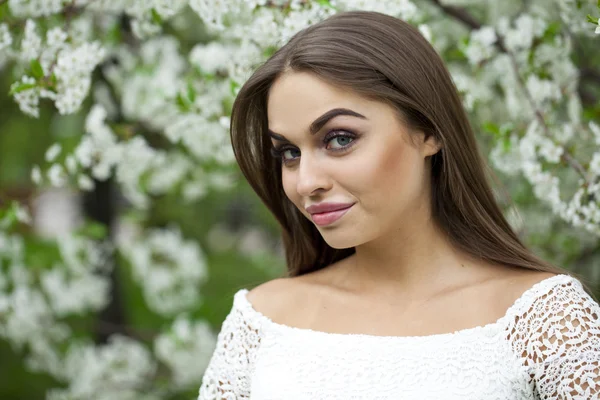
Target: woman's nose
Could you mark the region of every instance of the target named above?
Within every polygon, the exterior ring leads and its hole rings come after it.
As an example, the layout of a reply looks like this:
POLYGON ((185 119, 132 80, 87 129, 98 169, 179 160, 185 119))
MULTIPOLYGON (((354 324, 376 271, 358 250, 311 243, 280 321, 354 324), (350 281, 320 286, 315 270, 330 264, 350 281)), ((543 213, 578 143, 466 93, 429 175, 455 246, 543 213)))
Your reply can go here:
POLYGON ((299 168, 297 170, 297 181, 296 185, 298 194, 304 197, 308 197, 313 195, 320 191, 325 191, 331 189, 331 180, 327 173, 327 169, 313 156, 303 154, 300 160, 299 168))

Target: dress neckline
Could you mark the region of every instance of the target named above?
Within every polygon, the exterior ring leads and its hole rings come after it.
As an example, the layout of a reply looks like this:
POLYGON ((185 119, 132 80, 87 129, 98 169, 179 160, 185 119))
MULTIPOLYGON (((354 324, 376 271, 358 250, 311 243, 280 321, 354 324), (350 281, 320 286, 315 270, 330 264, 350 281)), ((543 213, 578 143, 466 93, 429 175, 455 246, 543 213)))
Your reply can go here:
POLYGON ((311 335, 333 339, 358 338, 368 340, 393 341, 408 341, 446 339, 459 336, 470 336, 479 333, 489 333, 496 332, 506 325, 508 320, 529 308, 534 299, 546 292, 556 285, 572 281, 579 282, 573 277, 566 274, 558 274, 537 282, 523 292, 506 311, 504 315, 495 321, 486 324, 445 333, 412 336, 406 335, 399 336, 379 335, 360 333, 343 333, 329 332, 287 325, 276 322, 259 311, 255 309, 246 296, 249 290, 245 288, 239 290, 234 296, 234 307, 240 309, 244 315, 259 321, 264 330, 268 327, 281 333, 289 333, 311 335))

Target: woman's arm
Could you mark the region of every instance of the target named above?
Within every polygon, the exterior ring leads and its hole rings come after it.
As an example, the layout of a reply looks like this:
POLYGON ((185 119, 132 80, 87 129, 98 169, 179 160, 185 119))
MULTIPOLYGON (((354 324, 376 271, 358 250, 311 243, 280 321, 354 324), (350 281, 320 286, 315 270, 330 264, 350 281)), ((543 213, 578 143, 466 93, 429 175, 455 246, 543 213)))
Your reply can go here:
POLYGON ((511 331, 513 350, 525 360, 524 364, 528 367, 538 393, 541 399, 600 399, 600 307, 584 290, 581 284, 573 278, 567 282, 553 287, 534 301, 529 312, 521 316, 511 331))
POLYGON ((234 306, 226 318, 218 335, 216 348, 205 372, 199 392, 198 400, 223 400, 246 399, 250 398, 252 368, 254 364, 254 360, 261 340, 259 328, 253 322, 246 319, 243 312, 237 308, 234 301, 234 306))

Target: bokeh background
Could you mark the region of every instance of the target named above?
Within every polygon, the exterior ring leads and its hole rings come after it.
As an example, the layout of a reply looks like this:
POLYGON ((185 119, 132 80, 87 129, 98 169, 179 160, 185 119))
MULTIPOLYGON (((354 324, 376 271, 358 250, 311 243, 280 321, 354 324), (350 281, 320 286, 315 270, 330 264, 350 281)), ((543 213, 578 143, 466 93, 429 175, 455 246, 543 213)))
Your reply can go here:
POLYGON ((282 275, 286 269, 277 224, 246 183, 233 161, 227 138, 228 117, 234 94, 252 69, 292 33, 334 12, 349 9, 374 9, 402 17, 420 28, 448 63, 471 117, 480 147, 495 175, 494 188, 507 217, 525 243, 544 258, 579 274, 599 295, 600 257, 598 198, 590 189, 600 182, 600 130, 592 121, 600 121, 600 60, 596 30, 600 12, 595 1, 367 1, 149 1, 145 2, 0 0, 0 36, 9 31, 12 41, 0 40, 0 399, 194 399, 222 322, 231 307, 233 293, 282 275), (550 143, 534 142, 528 134, 541 114, 550 143), (539 163, 538 173, 520 152, 528 144, 539 163), (557 197, 574 210, 568 217, 556 211, 557 197), (18 96, 43 97, 32 116, 31 101, 18 96), (65 93, 60 82, 82 91, 83 95, 65 93), (37 47, 31 35, 31 21, 40 39, 37 47), (571 203, 579 189, 583 191, 577 207, 571 203), (54 91, 56 98, 44 98, 42 90, 54 91), (76 76, 79 63, 91 66, 76 76), (87 46, 98 42, 105 52, 87 46))

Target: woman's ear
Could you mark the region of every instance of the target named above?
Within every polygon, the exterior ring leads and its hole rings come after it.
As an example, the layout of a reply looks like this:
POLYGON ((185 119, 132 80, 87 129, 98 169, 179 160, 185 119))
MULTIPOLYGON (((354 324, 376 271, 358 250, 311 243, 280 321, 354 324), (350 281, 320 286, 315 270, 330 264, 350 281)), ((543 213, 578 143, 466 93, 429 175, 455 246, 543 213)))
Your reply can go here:
POLYGON ((431 156, 435 154, 440 150, 442 146, 440 142, 435 135, 431 134, 423 134, 423 141, 421 145, 421 151, 424 158, 431 156))

